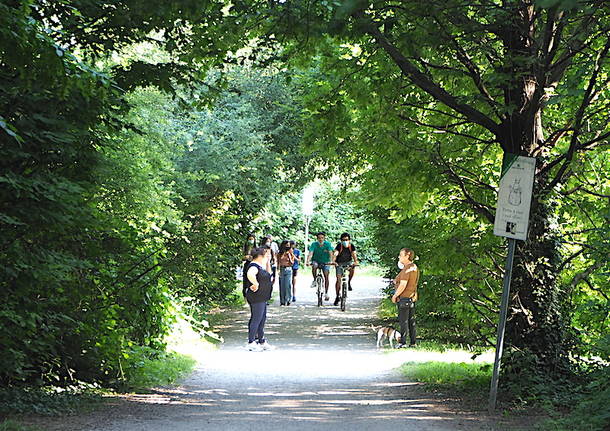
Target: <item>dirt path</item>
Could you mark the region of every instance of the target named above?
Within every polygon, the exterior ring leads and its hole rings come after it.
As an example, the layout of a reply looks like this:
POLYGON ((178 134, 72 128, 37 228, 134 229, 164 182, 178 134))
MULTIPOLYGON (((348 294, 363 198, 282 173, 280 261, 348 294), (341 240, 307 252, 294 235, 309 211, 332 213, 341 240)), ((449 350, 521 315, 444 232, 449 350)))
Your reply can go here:
POLYGON ((314 302, 314 293, 306 286, 307 278, 300 282, 300 292, 296 306, 280 307, 278 299, 269 307, 267 330, 268 339, 278 350, 265 352, 249 352, 245 349, 248 308, 235 312, 220 331, 226 341, 221 348, 202 357, 194 374, 176 388, 155 390, 152 394, 131 396, 116 402, 103 412, 75 419, 68 428, 50 428, 95 431, 172 431, 264 429, 268 431, 297 429, 318 430, 475 430, 508 429, 503 425, 493 425, 494 420, 479 414, 460 413, 447 408, 442 401, 425 394, 415 383, 407 382, 394 370, 400 364, 421 353, 411 350, 388 352, 375 350, 375 337, 371 328, 379 298, 380 280, 360 277, 348 302, 346 313, 333 306, 318 308, 314 302))

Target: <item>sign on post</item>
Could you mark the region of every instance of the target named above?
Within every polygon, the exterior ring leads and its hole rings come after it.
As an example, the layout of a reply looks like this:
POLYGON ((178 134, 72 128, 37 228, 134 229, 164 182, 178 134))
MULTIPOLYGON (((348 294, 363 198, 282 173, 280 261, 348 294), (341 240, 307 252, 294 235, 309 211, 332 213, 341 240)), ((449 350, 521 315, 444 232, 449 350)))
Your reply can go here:
POLYGON ((312 185, 308 185, 303 191, 302 202, 302 210, 305 217, 305 229, 304 246, 304 250, 307 250, 308 246, 309 236, 309 223, 314 212, 314 190, 312 185))
POLYGON ((531 199, 536 160, 535 158, 506 154, 503 162, 494 227, 494 235, 521 240, 526 240, 527 234, 531 199))
POLYGON ((503 287, 498 325, 495 358, 490 391, 488 411, 491 415, 495 408, 499 378, 499 373, 504 341, 504 336, 507 317, 512 269, 516 244, 516 240, 525 240, 527 236, 531 200, 535 170, 536 159, 507 153, 504 157, 500 182, 497 207, 494 223, 494 234, 500 236, 508 238, 508 251, 503 282, 503 287))

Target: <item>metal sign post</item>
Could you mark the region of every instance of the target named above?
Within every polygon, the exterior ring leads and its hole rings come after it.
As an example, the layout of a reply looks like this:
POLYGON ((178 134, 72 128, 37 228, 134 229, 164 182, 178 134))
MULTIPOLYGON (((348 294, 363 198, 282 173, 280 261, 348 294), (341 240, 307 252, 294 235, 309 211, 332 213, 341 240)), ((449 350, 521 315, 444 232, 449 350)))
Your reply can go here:
POLYGON ((508 252, 503 282, 503 287, 497 333, 497 339, 494 366, 492 376, 488 410, 490 414, 495 410, 504 337, 507 318, 513 262, 517 239, 525 240, 527 236, 533 182, 535 171, 536 159, 532 158, 505 153, 503 162, 494 227, 494 234, 508 238, 508 252))
POLYGON ((311 185, 306 187, 303 191, 302 204, 302 211, 305 217, 305 235, 303 247, 303 250, 307 250, 309 239, 309 224, 314 211, 314 191, 311 185))
POLYGON ((508 253, 503 281, 503 287, 498 327, 497 332, 497 339, 494 366, 492 376, 488 410, 491 414, 495 409, 499 379, 499 372, 503 347, 509 297, 513 262, 516 243, 515 239, 509 238, 508 243, 508 253))

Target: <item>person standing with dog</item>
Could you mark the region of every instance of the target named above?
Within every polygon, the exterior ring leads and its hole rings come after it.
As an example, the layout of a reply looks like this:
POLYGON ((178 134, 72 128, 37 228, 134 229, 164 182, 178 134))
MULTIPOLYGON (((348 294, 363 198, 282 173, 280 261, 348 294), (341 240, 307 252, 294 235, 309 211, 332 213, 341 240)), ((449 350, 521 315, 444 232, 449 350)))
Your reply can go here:
POLYGON ((397 304, 398 312, 398 319, 400 324, 401 344, 397 348, 406 347, 407 331, 408 330, 410 342, 409 346, 412 347, 416 345, 415 308, 415 304, 418 298, 417 293, 417 285, 419 277, 419 270, 413 261, 415 257, 414 251, 408 248, 402 248, 399 254, 398 261, 398 266, 401 270, 397 277, 394 279, 395 291, 391 301, 397 304))
POLYGON ((249 285, 246 291, 246 298, 251 310, 251 315, 248 326, 248 350, 253 351, 271 350, 272 348, 266 340, 264 336, 264 328, 266 320, 267 302, 271 297, 273 287, 270 261, 272 252, 269 248, 259 247, 251 250, 251 261, 247 269, 246 275, 249 285))

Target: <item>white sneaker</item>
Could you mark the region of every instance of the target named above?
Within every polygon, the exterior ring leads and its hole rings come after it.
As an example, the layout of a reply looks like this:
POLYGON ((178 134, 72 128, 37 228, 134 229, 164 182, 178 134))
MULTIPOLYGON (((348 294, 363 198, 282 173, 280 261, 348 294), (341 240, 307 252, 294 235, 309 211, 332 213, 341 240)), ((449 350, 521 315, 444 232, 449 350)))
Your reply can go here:
POLYGON ((259 352, 263 350, 263 348, 255 341, 248 344, 248 350, 250 351, 259 352))
POLYGON ((260 346, 262 350, 267 351, 271 350, 275 350, 275 346, 270 345, 266 340, 265 342, 259 345, 260 346))
POLYGON ((310 288, 314 288, 316 287, 316 283, 315 280, 313 281, 312 282, 310 286, 310 288))
POLYGON ((325 295, 324 298, 325 301, 329 301, 330 299, 328 295, 325 295))

